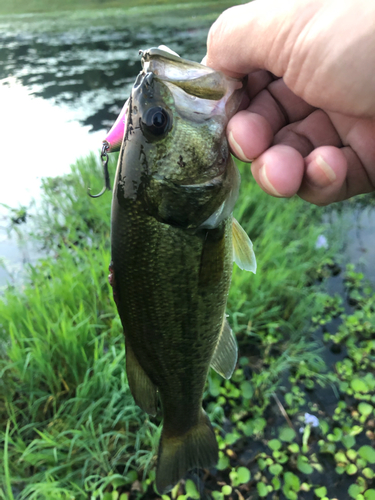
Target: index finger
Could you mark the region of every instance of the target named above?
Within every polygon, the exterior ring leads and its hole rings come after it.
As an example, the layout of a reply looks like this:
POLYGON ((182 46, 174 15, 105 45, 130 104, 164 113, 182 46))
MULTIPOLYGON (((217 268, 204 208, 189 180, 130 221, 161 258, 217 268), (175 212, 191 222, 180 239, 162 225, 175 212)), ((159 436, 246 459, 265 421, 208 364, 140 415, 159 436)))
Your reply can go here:
POLYGON ((251 3, 232 7, 223 12, 212 26, 209 32, 207 42, 207 54, 206 64, 214 69, 222 71, 228 75, 234 77, 242 77, 257 69, 265 69, 263 53, 266 49, 263 45, 268 45, 267 40, 257 38, 255 34, 258 4, 256 0, 251 3), (255 45, 255 36, 257 39, 255 45))
POLYGON ((207 66, 211 67, 233 77, 242 77, 257 69, 265 69, 279 77, 283 76, 287 68, 293 40, 297 37, 303 26, 308 22, 315 7, 310 2, 302 9, 299 0, 254 0, 250 3, 232 7, 223 12, 211 28, 207 40, 207 66))

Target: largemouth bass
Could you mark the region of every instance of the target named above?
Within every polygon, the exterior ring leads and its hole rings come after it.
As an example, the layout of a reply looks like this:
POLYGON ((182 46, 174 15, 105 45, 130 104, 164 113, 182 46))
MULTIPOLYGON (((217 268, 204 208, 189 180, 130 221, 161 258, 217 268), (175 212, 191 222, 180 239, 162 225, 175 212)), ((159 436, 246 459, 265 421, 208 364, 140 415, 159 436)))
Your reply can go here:
MULTIPOLYGON (((125 336, 127 375, 130 389, 136 403, 149 414, 156 415, 159 394, 163 415, 163 427, 157 461, 156 486, 159 493, 167 493, 191 468, 212 466, 217 463, 218 451, 216 439, 208 417, 202 408, 202 396, 210 365, 225 378, 230 378, 237 361, 236 342, 226 319, 225 311, 234 259, 241 268, 255 272, 255 258, 249 238, 232 216, 241 178, 229 152, 225 132, 227 122, 237 109, 242 95, 243 82, 223 75, 197 63, 185 60, 165 50, 153 48, 142 53, 142 70, 138 76, 118 123, 124 130, 113 192, 111 242, 112 256, 110 280, 125 336)), ((115 137, 119 145, 118 135, 111 131, 109 138, 115 137)), ((107 149, 117 149, 112 144, 107 149)))

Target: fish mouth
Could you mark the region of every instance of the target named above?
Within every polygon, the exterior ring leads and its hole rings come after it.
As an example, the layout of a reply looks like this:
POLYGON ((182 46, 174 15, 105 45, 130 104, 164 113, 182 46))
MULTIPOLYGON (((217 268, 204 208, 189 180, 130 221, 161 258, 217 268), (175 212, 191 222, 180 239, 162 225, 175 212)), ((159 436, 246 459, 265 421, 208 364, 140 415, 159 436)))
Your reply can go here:
POLYGON ((142 52, 142 63, 143 71, 153 73, 160 79, 168 82, 179 87, 192 96, 204 99, 215 100, 221 100, 225 95, 243 87, 243 80, 232 78, 199 63, 181 58, 176 54, 158 47, 159 48, 152 48, 142 52))
POLYGON ((176 54, 159 47, 148 49, 142 53, 142 62, 143 72, 154 74, 156 79, 168 87, 173 96, 177 110, 186 118, 196 121, 202 121, 215 115, 221 116, 226 123, 237 110, 242 99, 245 80, 232 78, 199 63, 181 58, 176 54))
MULTIPOLYGON (((202 64, 182 58, 166 47, 160 45, 141 52, 142 70, 139 74, 134 85, 133 90, 141 86, 152 96, 152 83, 154 78, 166 86, 172 94, 178 112, 185 118, 198 122, 202 122, 215 115, 221 117, 222 122, 227 122, 237 110, 241 101, 245 81, 229 77, 202 64)), ((129 111, 129 98, 125 103, 116 121, 108 133, 103 143, 108 144, 107 152, 115 152, 120 150, 126 128, 129 111)))

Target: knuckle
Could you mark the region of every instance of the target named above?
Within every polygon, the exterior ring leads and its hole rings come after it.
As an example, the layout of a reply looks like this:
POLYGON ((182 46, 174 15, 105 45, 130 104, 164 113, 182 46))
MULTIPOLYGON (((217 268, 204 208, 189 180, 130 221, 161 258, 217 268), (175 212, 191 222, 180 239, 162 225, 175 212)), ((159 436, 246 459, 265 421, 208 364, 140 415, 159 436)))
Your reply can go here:
POLYGON ((208 52, 212 53, 214 50, 215 46, 215 42, 217 38, 220 31, 220 16, 212 25, 210 28, 207 39, 207 46, 208 52))
POLYGON ((233 7, 222 12, 215 22, 212 25, 209 31, 207 40, 207 44, 208 50, 215 51, 216 47, 219 51, 220 49, 219 45, 225 39, 227 32, 231 25, 231 18, 233 7))

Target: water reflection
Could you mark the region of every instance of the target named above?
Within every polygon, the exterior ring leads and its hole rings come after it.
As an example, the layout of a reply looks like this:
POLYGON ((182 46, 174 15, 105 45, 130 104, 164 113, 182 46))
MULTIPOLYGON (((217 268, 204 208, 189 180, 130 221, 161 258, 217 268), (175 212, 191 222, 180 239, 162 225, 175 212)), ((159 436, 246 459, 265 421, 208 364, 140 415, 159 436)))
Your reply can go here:
POLYGON ((54 106, 49 102, 39 97, 31 95, 29 90, 12 79, 7 79, 7 84, 0 85, 0 107, 7 120, 0 120, 0 135, 2 144, 6 145, 2 161, 0 191, 0 202, 12 206, 18 203, 25 204, 36 194, 42 177, 62 175, 67 172, 78 156, 86 154, 93 150, 99 149, 104 132, 89 133, 89 126, 84 127, 72 118, 70 110, 62 106, 54 106))
POLYGON ((31 199, 37 197, 42 177, 61 175, 69 171, 70 166, 77 158, 99 148, 103 135, 103 130, 89 134, 89 126, 81 126, 78 121, 71 119, 71 111, 65 107, 52 105, 49 101, 34 96, 22 85, 11 79, 7 79, 7 85, 0 85, 0 108, 6 119, 0 120, 0 134, 3 151, 1 169, 0 196, 0 258, 5 264, 7 271, 0 266, 0 287, 8 281, 17 280, 25 263, 35 261, 39 255, 37 251, 25 241, 20 249, 16 236, 8 237, 7 228, 9 226, 8 211, 3 204, 13 207, 29 204, 31 199))
POLYGON ((347 262, 357 263, 359 271, 363 272, 365 279, 370 281, 375 286, 375 209, 362 210, 350 213, 347 217, 347 220, 350 225, 350 229, 346 234, 346 244, 345 253, 347 262))
POLYGON ((0 191, 0 202, 14 205, 27 202, 32 194, 36 194, 40 178, 47 175, 59 175, 70 170, 69 166, 77 157, 86 155, 90 149, 100 149, 101 141, 115 120, 127 97, 140 67, 139 49, 163 43, 168 45, 188 58, 199 60, 204 56, 207 33, 210 25, 227 3, 216 2, 199 8, 193 4, 173 9, 147 7, 124 10, 112 10, 63 13, 55 15, 0 16, 0 104, 3 117, 0 124, 1 143, 7 145, 7 150, 14 151, 22 142, 22 150, 12 156, 12 169, 3 168, 3 176, 0 191), (95 136, 88 132, 100 132, 95 136), (19 173, 15 179, 15 170, 19 173))
POLYGON ((140 67, 139 49, 161 44, 169 45, 175 50, 179 51, 186 57, 198 60, 204 56, 206 36, 211 23, 220 11, 217 6, 216 13, 208 7, 197 15, 196 8, 184 9, 178 12, 160 10, 151 16, 149 10, 142 13, 121 11, 103 18, 101 13, 88 13, 89 19, 70 19, 67 15, 51 24, 37 16, 30 16, 27 22, 16 21, 14 25, 0 24, 0 81, 11 78, 26 88, 35 96, 49 100, 55 105, 63 105, 70 108, 76 120, 93 131, 109 128, 117 116, 128 94, 140 67), (101 16, 100 23, 97 16, 101 16))

